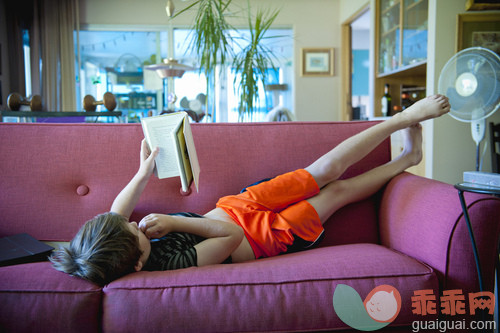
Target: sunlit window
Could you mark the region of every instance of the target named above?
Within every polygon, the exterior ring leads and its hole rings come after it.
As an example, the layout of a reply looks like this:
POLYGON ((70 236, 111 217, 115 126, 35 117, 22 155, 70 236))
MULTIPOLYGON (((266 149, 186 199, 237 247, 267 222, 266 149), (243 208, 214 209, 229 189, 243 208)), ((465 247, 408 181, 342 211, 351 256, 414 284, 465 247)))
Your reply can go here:
MULTIPOLYGON (((137 121, 151 110, 157 112, 162 110, 164 103, 164 83, 158 78, 153 82, 149 82, 149 74, 155 73, 145 73, 144 66, 157 63, 157 59, 166 58, 167 33, 158 31, 79 31, 80 65, 80 77, 77 87, 78 103, 77 108, 83 109, 82 101, 84 96, 90 94, 97 100, 101 100, 104 93, 108 91, 113 93, 117 100, 117 109, 125 113, 128 117, 128 121, 137 121)), ((98 106, 98 110, 105 110, 105 105, 98 106)))
POLYGON ((30 43, 29 36, 29 32, 28 30, 24 30, 22 31, 23 41, 23 51, 24 59, 25 71, 24 69, 25 75, 25 82, 26 96, 31 96, 32 94, 31 75, 31 62, 30 57, 31 59, 30 43))
MULTIPOLYGON (((189 29, 173 29, 172 40, 168 40, 169 31, 96 31, 88 30, 79 32, 80 72, 77 88, 78 109, 83 110, 82 101, 84 96, 89 94, 100 100, 105 92, 110 91, 115 95, 118 103, 117 109, 126 114, 128 122, 136 122, 148 114, 159 114, 168 110, 193 110, 197 112, 206 112, 207 82, 203 73, 198 67, 197 55, 193 53, 189 43, 191 34, 189 29), (145 66, 158 63, 167 58, 174 58, 180 63, 196 68, 191 71, 186 71, 182 77, 162 80, 154 71, 146 70, 145 66)), ((271 36, 280 36, 269 38, 266 42, 268 47, 274 55, 276 70, 269 69, 266 85, 279 84, 286 88, 279 91, 269 91, 260 84, 258 105, 254 114, 250 117, 240 117, 238 112, 239 94, 234 82, 238 74, 231 67, 231 61, 217 69, 215 86, 208 89, 214 96, 208 101, 216 106, 211 109, 212 117, 206 117, 201 121, 216 122, 261 121, 266 120, 266 114, 274 107, 279 105, 293 110, 291 91, 293 76, 292 64, 293 54, 292 29, 277 29, 267 32, 271 36)), ((249 31, 240 30, 231 34, 235 37, 234 53, 239 51, 239 44, 244 44, 249 31)), ((105 106, 99 106, 97 110, 105 110, 105 106)), ((111 118, 107 121, 116 121, 111 118)))

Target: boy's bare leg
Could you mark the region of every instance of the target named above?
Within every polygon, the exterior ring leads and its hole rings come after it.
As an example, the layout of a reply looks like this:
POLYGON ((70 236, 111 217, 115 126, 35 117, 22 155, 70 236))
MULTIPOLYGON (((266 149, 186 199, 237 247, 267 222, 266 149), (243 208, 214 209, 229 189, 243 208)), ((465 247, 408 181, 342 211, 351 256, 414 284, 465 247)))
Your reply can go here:
POLYGON ((314 177, 320 188, 337 179, 342 175, 347 168, 360 160, 368 154, 393 133, 419 123, 425 120, 438 117, 448 112, 450 108, 448 100, 445 96, 439 95, 434 95, 421 100, 402 112, 383 122, 373 126, 354 136, 347 139, 306 168, 307 171, 314 177))
POLYGON ((336 180, 323 187, 318 195, 307 200, 315 209, 323 223, 336 211, 340 208, 348 204, 362 200, 374 194, 392 178, 408 168, 419 163, 422 158, 422 128, 420 124, 415 124, 403 130, 405 145, 404 149, 401 155, 395 159, 383 165, 355 177, 343 180, 336 180))

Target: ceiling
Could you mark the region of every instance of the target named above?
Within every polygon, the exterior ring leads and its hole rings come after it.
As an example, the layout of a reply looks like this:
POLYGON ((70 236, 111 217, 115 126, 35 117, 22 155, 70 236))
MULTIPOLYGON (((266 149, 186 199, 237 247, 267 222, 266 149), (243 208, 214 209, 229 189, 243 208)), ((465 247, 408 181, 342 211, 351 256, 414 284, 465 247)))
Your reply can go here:
POLYGON ((370 28, 370 10, 366 11, 354 21, 351 24, 352 31, 353 30, 369 30, 370 28))

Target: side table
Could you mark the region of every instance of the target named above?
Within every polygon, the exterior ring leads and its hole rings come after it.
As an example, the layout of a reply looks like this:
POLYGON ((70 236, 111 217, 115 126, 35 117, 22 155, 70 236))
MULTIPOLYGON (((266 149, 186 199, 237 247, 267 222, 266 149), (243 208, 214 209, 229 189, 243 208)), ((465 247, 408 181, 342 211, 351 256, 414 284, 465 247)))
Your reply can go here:
MULTIPOLYGON (((484 291, 483 286, 483 278, 480 263, 480 261, 474 236, 470 221, 467 205, 465 201, 464 192, 468 192, 500 196, 500 188, 494 186, 482 185, 474 183, 459 183, 454 186, 458 191, 459 197, 472 245, 478 275, 480 291, 484 291)), ((494 292, 495 294, 495 321, 498 328, 499 320, 498 316, 500 308, 498 302, 499 298, 498 281, 500 277, 500 267, 499 250, 497 246, 495 282, 494 292)))
POLYGON ((483 288, 483 278, 481 270, 480 261, 475 241, 473 232, 470 221, 467 205, 465 201, 464 192, 470 192, 483 194, 496 195, 500 195, 500 189, 499 187, 484 185, 473 183, 459 183, 454 186, 458 191, 459 197, 463 211, 465 219, 472 245, 477 270, 478 274, 480 291, 484 291, 483 288))

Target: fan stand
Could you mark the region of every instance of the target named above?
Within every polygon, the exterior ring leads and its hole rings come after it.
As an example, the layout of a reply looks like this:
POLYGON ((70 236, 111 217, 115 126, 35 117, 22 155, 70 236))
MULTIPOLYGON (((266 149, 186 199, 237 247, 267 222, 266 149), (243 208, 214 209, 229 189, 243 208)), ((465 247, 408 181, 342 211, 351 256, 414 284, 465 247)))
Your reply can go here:
POLYGON ((450 116, 460 121, 471 123, 471 130, 472 136, 476 144, 476 171, 480 171, 481 163, 480 143, 485 138, 486 119, 494 113, 500 106, 500 57, 496 53, 489 49, 482 47, 471 47, 460 51, 449 59, 441 71, 438 84, 438 92, 449 97, 450 103, 450 116))
POLYGON ((472 121, 471 124, 471 131, 474 142, 475 140, 476 146, 476 171, 480 171, 480 144, 483 140, 485 138, 486 118, 484 118, 484 119, 472 121))

